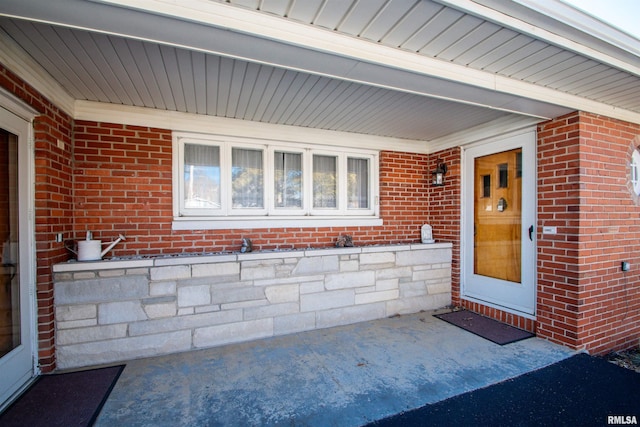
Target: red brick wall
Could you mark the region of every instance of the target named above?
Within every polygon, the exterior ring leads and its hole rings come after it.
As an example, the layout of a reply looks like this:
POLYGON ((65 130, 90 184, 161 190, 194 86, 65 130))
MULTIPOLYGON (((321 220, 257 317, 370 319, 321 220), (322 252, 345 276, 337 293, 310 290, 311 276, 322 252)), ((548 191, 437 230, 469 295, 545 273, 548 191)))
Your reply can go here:
POLYGON ((640 231, 640 208, 631 194, 628 185, 630 154, 634 145, 640 143, 640 126, 586 113, 574 113, 540 125, 538 133, 538 212, 539 230, 544 226, 558 226, 558 235, 538 234, 538 335, 580 349, 585 349, 595 354, 601 354, 638 345, 640 334, 640 231), (631 272, 621 272, 621 261, 631 261, 631 272))
POLYGON ((54 315, 53 304, 53 287, 51 265, 67 260, 67 252, 59 243, 55 243, 55 234, 70 235, 72 229, 71 170, 71 118, 55 106, 31 87, 0 64, 0 86, 17 96, 41 114, 34 119, 35 167, 35 230, 36 252, 36 290, 38 329, 38 355, 40 368, 44 373, 55 369, 54 315), (64 145, 64 149, 58 148, 58 140, 64 145))
MULTIPOLYGON (((385 151, 380 154, 380 210, 385 225, 378 227, 355 227, 196 231, 172 231, 171 166, 171 134, 168 130, 123 125, 78 121, 73 128, 72 119, 0 64, 0 85, 41 113, 34 121, 35 140, 37 287, 39 363, 44 373, 55 368, 53 293, 51 266, 68 258, 69 254, 54 236, 60 232, 68 239, 82 239, 87 228, 96 232, 96 238, 111 239, 123 232, 128 238, 111 253, 118 256, 238 250, 241 237, 252 236, 257 249, 332 246, 338 234, 352 234, 356 244, 419 242, 422 223, 433 224, 435 239, 454 242, 452 274, 454 303, 460 304, 460 148, 456 148, 429 155, 385 151), (430 187, 430 173, 440 158, 449 167, 445 187, 430 187)), ((538 234, 538 335, 578 348, 600 353, 637 345, 640 334, 640 262, 632 255, 640 253, 640 208, 628 191, 628 159, 634 144, 640 144, 640 126, 576 112, 539 126, 538 205, 539 231, 545 224, 559 227, 556 236, 538 234), (620 261, 631 261, 632 271, 620 272, 620 261)), ((468 307, 527 329, 533 329, 533 322, 482 306, 468 307)))
POLYGON ((444 186, 428 186, 428 206, 429 212, 428 223, 432 225, 434 237, 437 241, 453 242, 452 255, 452 303, 460 306, 460 262, 461 218, 461 165, 462 155, 460 147, 456 147, 431 154, 429 161, 429 171, 435 170, 439 163, 444 163, 447 167, 444 186))
MULTIPOLYGON (((115 124, 99 124, 92 122, 75 121, 74 130, 74 205, 75 239, 84 239, 87 231, 93 231, 95 239, 111 240, 123 233, 127 238, 126 244, 120 244, 108 255, 140 255, 149 253, 152 247, 158 254, 173 246, 179 247, 181 240, 171 236, 172 194, 172 176, 171 131, 115 124)), ((190 247, 197 244, 189 241, 190 247)))
POLYGON ((83 239, 87 229, 94 231, 95 239, 112 240, 122 232, 128 239, 115 247, 109 255, 128 256, 229 251, 240 250, 242 236, 250 236, 256 250, 333 246, 339 234, 352 234, 355 244, 402 243, 420 241, 420 229, 428 217, 427 190, 428 178, 427 155, 383 151, 380 156, 380 211, 385 225, 378 227, 287 228, 172 231, 172 189, 171 132, 167 130, 103 123, 76 121, 74 130, 75 144, 74 159, 74 199, 75 239, 83 239))

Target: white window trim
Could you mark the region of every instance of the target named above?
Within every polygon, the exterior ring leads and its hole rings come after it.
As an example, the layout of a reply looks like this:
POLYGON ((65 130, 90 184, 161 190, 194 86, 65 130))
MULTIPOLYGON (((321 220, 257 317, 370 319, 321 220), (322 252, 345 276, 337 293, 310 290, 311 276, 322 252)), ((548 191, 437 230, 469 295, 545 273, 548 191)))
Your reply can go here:
POLYGON ((355 148, 351 149, 305 143, 295 143, 252 138, 233 137, 220 135, 173 132, 173 215, 172 230, 185 230, 200 229, 205 230, 226 229, 310 227, 378 226, 384 224, 379 215, 379 151, 355 148), (222 208, 218 211, 191 210, 185 214, 183 188, 184 166, 184 143, 220 145, 221 149, 221 196, 222 208), (231 209, 230 181, 224 175, 224 161, 230 168, 232 147, 263 148, 265 199, 265 209, 254 211, 250 210, 231 209), (275 151, 303 153, 303 209, 276 209, 273 201, 275 196, 274 181, 275 172, 273 157, 275 151), (313 154, 328 154, 338 156, 339 191, 339 209, 313 209, 311 169, 313 154), (348 157, 370 159, 370 209, 347 209, 346 168, 348 157))

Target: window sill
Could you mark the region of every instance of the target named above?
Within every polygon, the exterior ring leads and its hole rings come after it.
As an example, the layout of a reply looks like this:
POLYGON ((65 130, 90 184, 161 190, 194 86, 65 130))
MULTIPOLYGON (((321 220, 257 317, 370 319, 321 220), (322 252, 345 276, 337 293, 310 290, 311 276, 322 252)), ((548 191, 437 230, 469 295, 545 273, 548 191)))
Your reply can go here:
POLYGON ((383 225, 383 219, 375 217, 307 217, 303 218, 279 217, 229 218, 230 217, 210 218, 187 218, 181 217, 173 219, 172 226, 172 230, 209 230, 232 229, 253 229, 276 228, 289 228, 293 227, 300 228, 331 227, 374 226, 379 226, 383 225))

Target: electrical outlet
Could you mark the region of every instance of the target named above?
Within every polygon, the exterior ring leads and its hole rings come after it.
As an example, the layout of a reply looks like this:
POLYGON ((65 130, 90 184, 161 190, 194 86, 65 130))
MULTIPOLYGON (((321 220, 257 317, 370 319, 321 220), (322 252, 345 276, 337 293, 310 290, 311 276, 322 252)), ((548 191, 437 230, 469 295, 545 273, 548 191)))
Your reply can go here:
POLYGON ((631 267, 629 262, 624 261, 622 262, 621 263, 621 270, 624 272, 629 271, 631 267))

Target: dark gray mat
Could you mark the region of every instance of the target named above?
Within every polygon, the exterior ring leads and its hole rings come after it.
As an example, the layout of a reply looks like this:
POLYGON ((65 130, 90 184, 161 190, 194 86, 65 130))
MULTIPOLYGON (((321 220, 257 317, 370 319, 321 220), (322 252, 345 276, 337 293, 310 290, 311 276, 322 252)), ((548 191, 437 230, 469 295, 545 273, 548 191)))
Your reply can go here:
POLYGON ((493 342, 500 345, 504 345, 532 337, 534 334, 475 313, 465 310, 462 310, 433 316, 466 330, 493 342))
POLYGON ((48 427, 58 426, 62 427, 91 426, 94 422, 124 368, 124 365, 69 373, 46 375, 42 376, 10 406, 0 416, 0 426, 7 427, 11 426, 48 427))

